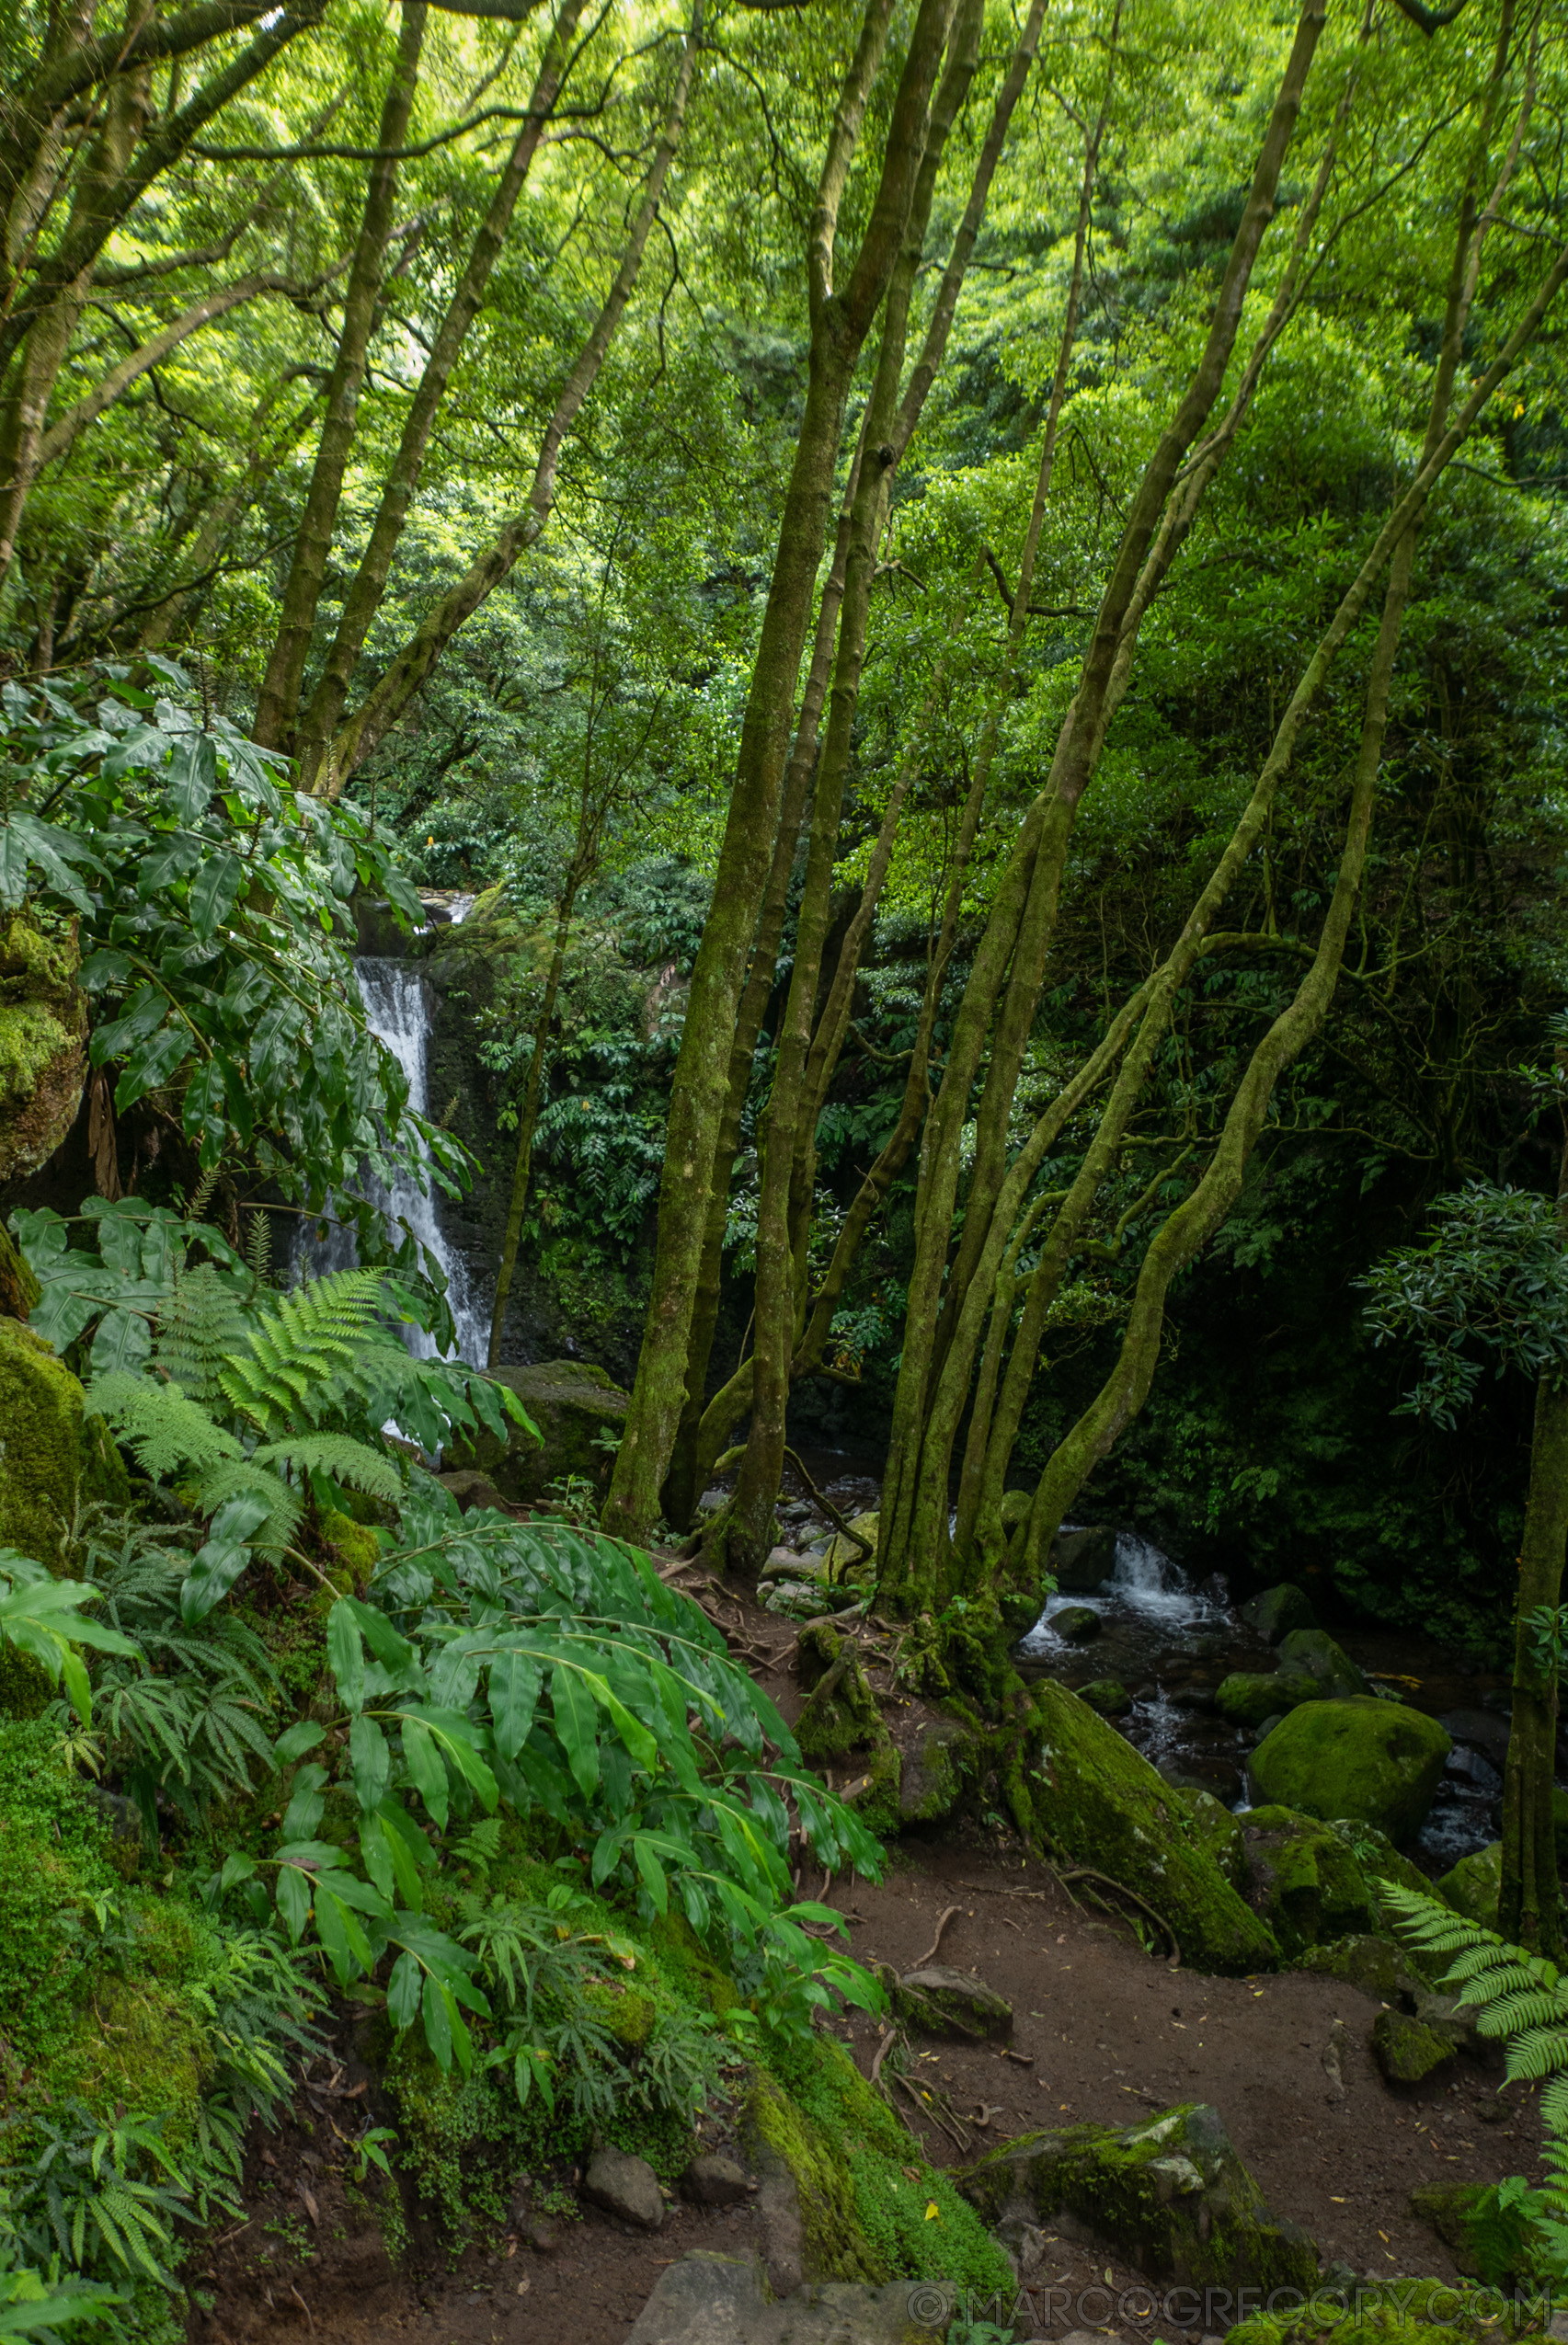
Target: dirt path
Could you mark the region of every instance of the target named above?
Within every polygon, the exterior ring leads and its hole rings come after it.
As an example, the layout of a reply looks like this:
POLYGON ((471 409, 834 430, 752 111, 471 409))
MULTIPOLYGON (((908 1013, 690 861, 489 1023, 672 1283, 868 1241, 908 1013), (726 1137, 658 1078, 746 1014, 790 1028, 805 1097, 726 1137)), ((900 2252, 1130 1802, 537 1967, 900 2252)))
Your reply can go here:
MULTIPOLYGON (((990 2047, 915 2039, 914 2065, 960 2112, 990 2111, 986 2125, 969 2128, 969 2156, 1014 2134, 1086 2121, 1122 2125, 1182 2100, 1212 2102, 1275 2214, 1306 2228, 1325 2258, 1365 2274, 1450 2276, 1453 2265, 1432 2228, 1409 2211, 1410 2191, 1427 2181, 1491 2182, 1511 2173, 1538 2174, 1539 2129, 1531 2096, 1516 2088, 1499 2098, 1501 2062, 1466 2054, 1422 2088, 1391 2089, 1369 2056, 1377 2003, 1353 1987, 1302 1973, 1212 1980, 1150 1957, 1123 1927, 1073 1904, 1050 1872, 1003 1838, 964 1829, 895 1844, 884 1883, 835 1884, 825 1899, 845 1914, 855 1955, 907 1971, 930 1954, 944 1911, 956 1907, 941 1938, 940 1961, 983 1976, 1014 2008, 1013 2059, 990 2047), (1337 2025, 1344 2091, 1336 2091, 1322 2057, 1337 2025)), ((760 2245, 754 2213, 680 2208, 657 2236, 636 2232, 593 2209, 556 2225, 546 2252, 532 2246, 531 2210, 521 2204, 498 2254, 471 2250, 452 2268, 431 2238, 417 2240, 398 2271, 334 2167, 330 2117, 301 2108, 295 2132, 269 2137, 246 2176, 251 2224, 218 2246, 203 2282, 214 2301, 193 2332, 206 2345, 621 2345, 663 2268, 694 2248, 743 2256, 760 2245)), ((1183 2334, 1181 2315, 1152 2299, 1139 2318, 1138 2272, 1059 2230, 1029 2290, 1041 2337, 1106 2327, 1140 2340, 1183 2334)), ((787 1665, 794 1631, 726 1584, 717 1607, 787 1717, 801 1700, 787 1665)), ((939 2167, 960 2162, 960 2147, 899 2093, 896 2101, 939 2167)), ((836 2029, 868 2074, 880 2039, 877 2024, 858 2014, 836 2029)), ((346 2040, 343 2089, 358 2076, 346 2040)))

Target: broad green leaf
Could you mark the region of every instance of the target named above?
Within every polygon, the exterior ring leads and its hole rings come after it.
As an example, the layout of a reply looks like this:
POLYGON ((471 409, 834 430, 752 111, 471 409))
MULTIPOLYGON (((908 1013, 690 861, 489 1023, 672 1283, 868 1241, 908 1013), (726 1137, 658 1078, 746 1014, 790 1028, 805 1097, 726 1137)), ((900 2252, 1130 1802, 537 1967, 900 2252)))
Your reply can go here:
POLYGON ((391 1754, 384 1734, 374 1720, 361 1713, 354 1718, 350 1726, 349 1747, 353 1786, 361 1808, 367 1816, 378 1811, 390 1783, 391 1754))
POLYGON ((428 1729, 415 1719, 404 1715, 402 1722, 403 1753, 416 1789, 440 1829, 445 1829, 449 1807, 449 1785, 444 1761, 428 1729))
POLYGON ((326 1729, 309 1721, 300 1721, 288 1729, 278 1739, 274 1746, 274 1756, 279 1765, 286 1765, 297 1760, 324 1739, 326 1729))
POLYGON ((558 1661, 552 1669, 552 1703, 558 1737, 579 1790, 587 1797, 594 1791, 600 1778, 596 1704, 578 1670, 558 1661))
MULTIPOLYGON (((361 1710, 364 1699, 364 1653, 355 1612, 347 1600, 339 1598, 333 1606, 327 1619, 326 1641, 328 1658, 344 1708, 353 1714, 361 1710)), ((378 1803, 380 1792, 375 1799, 362 1802, 369 1808, 378 1803)))
POLYGON ((504 1650, 491 1661, 488 1680, 488 1702, 494 1724, 496 1747, 503 1758, 512 1759, 522 1746, 532 1724, 542 1680, 541 1665, 532 1655, 504 1650))
POLYGON ((406 2030, 418 2016, 420 2008, 423 1972, 412 1951, 404 1950, 395 1962, 389 1979, 387 1992, 387 2011, 394 2023, 400 2032, 406 2030))
POLYGON ((445 2072, 452 2065, 453 2038, 452 2020, 456 2015, 450 1994, 431 1974, 427 1973, 423 1982, 422 2007, 426 2039, 438 2065, 445 2072))
POLYGON ((663 1868, 645 1836, 636 1836, 633 1841, 634 1854, 638 1871, 652 1901, 657 1914, 663 1916, 668 1911, 669 1890, 667 1878, 663 1868))
POLYGON ((311 1907, 311 1888, 306 1875, 295 1866, 285 1864, 280 1867, 277 1886, 277 1903, 292 1943, 298 1945, 310 1916, 311 1907))

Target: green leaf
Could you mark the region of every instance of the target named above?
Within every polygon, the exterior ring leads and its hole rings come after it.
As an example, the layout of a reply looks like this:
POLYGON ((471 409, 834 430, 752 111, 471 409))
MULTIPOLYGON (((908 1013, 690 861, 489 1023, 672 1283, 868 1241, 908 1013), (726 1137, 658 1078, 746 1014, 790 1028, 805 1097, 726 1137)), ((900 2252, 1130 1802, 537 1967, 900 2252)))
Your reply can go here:
POLYGON ((552 1702, 557 1733, 578 1787, 585 1797, 591 1795, 600 1779, 600 1758, 597 1738, 597 1711, 595 1703, 578 1671, 559 1661, 552 1670, 552 1702))
POLYGON ((528 1737, 542 1682, 541 1665, 531 1654, 503 1651, 491 1662, 488 1678, 488 1702, 495 1727, 496 1748, 503 1758, 513 1759, 528 1737))
POLYGON ((204 943, 210 940, 220 924, 227 920, 246 878, 244 865, 235 854, 212 855, 204 863, 191 887, 189 900, 190 917, 196 934, 204 943))
MULTIPOLYGON (((351 1713, 361 1712, 364 1699, 364 1653, 355 1612, 348 1602, 341 1598, 332 1606, 328 1618, 326 1634, 327 1654, 344 1707, 351 1713)), ((379 1803, 379 1791, 375 1799, 362 1802, 368 1808, 379 1803)))
POLYGON ((285 1864, 280 1867, 277 1886, 277 1903, 292 1943, 298 1944, 309 1919, 311 1909, 311 1885, 306 1874, 295 1866, 285 1864))
MULTIPOLYGON (((391 1839, 379 1814, 361 1815, 360 1830, 361 1851, 366 1871, 376 1886, 388 1900, 406 1893, 398 1881, 391 1839)), ((369 1722, 361 1720, 356 1725, 369 1722)))
POLYGON ((406 1715, 402 1719, 403 1753, 415 1786, 439 1828, 445 1829, 449 1807, 449 1785, 444 1761, 428 1729, 418 1721, 406 1715))
POLYGON ((441 1986, 432 1974, 427 1973, 423 1983, 422 2008, 426 2038, 433 2056, 443 2072, 451 2069, 453 2041, 452 2019, 456 2015, 450 1993, 441 1986))
POLYGON ((387 2011, 394 2024, 400 2032, 406 2030, 419 2014, 423 1973, 415 1954, 405 1950, 395 1962, 388 1982, 387 1996, 387 2011))
POLYGON ((300 1721, 288 1729, 278 1739, 274 1746, 274 1756, 280 1766, 288 1765, 301 1757, 323 1740, 326 1731, 325 1727, 308 1721, 300 1721))
POLYGON ((349 1747, 353 1786, 362 1810, 368 1817, 378 1811, 390 1783, 391 1754, 384 1734, 373 1719, 361 1714, 355 1716, 350 1726, 349 1747))
POLYGON ((415 1647, 395 1630, 383 1613, 350 1596, 342 1599, 350 1609, 373 1655, 399 1681, 418 1669, 418 1657, 415 1647))
POLYGON ((639 1835, 633 1841, 634 1854, 638 1871, 652 1901, 657 1914, 662 1917, 668 1911, 669 1889, 666 1874, 646 1836, 639 1835))
POLYGON ((122 1310, 112 1310, 105 1313, 94 1333, 88 1365, 90 1377, 95 1378, 116 1371, 139 1372, 152 1353, 152 1332, 145 1313, 122 1310))
POLYGON ((115 1088, 115 1111, 121 1115, 148 1092, 167 1084, 191 1053, 191 1036, 183 1021, 167 1024, 146 1044, 139 1046, 130 1057, 115 1088))

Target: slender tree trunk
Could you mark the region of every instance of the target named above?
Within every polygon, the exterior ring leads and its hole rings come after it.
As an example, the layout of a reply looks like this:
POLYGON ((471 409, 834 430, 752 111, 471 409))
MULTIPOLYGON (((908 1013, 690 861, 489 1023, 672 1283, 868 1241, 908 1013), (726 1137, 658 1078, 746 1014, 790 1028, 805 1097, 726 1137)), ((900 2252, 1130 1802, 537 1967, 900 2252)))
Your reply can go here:
POLYGON ((370 345, 383 286, 397 180, 397 163, 390 158, 404 145, 415 98, 426 16, 426 0, 403 0, 398 46, 383 105, 377 143, 383 156, 370 166, 361 225, 345 297, 343 316, 314 473, 282 595, 279 625, 258 699, 252 733, 258 745, 292 749, 303 675, 354 438, 370 345))
POLYGON ((1568 1389, 1544 1377, 1538 1386, 1526 1521, 1519 1560, 1511 1723, 1505 1774, 1502 1835, 1502 1870, 1497 1927, 1503 1937, 1553 1960, 1562 1959, 1563 1938, 1553 1804, 1558 1697, 1556 1678, 1537 1667, 1528 1616, 1539 1607, 1555 1610, 1561 1603, 1565 1545, 1568 1540, 1568 1389))
POLYGON ((736 1016, 773 853, 796 683, 823 544, 845 399, 857 357, 891 277, 915 191, 931 99, 955 0, 921 0, 892 110, 884 161, 864 237, 841 293, 832 289, 832 246, 839 203, 887 24, 887 0, 872 0, 829 149, 808 246, 812 321, 807 397, 756 658, 710 917, 698 951, 670 1106, 653 1288, 635 1388, 603 1520, 617 1534, 640 1537, 653 1523, 685 1401, 688 1340, 726 1101, 736 1016))
POLYGON ((437 417, 467 332, 479 311, 540 140, 556 102, 585 0, 563 0, 542 58, 529 109, 432 346, 411 405, 365 549, 345 601, 338 629, 301 726, 300 781, 313 787, 325 751, 343 715, 353 671, 383 598, 437 417))
POLYGON ((681 142, 701 36, 701 5, 693 12, 664 128, 644 186, 644 194, 609 295, 563 386, 544 431, 528 500, 457 583, 440 600, 332 741, 315 778, 316 794, 335 799, 354 770, 370 755, 403 714, 456 634, 542 534, 553 510, 562 450, 602 365, 636 285, 668 175, 681 142))

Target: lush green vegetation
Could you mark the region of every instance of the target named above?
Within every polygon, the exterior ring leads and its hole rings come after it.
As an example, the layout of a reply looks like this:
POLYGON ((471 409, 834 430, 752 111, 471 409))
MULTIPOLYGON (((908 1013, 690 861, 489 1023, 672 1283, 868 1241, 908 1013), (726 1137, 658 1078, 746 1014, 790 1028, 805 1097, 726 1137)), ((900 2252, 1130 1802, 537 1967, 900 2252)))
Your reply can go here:
POLYGON ((603 2133, 677 2172, 698 2110, 751 2079, 848 2271, 983 2272, 993 2254, 954 2200, 933 2232, 893 2213, 893 2122, 813 2030, 825 2006, 876 1996, 795 1886, 801 1859, 870 1871, 878 1850, 652 1550, 694 1536, 710 1561, 750 1570, 773 1545, 786 1441, 822 1426, 886 1460, 874 1600, 906 1630, 905 1677, 956 1700, 1027 1819, 1018 1754, 1039 1723, 1006 1658, 1070 1513, 1136 1519, 1187 1560, 1516 1660, 1502 1924, 1550 1955, 1561 1935, 1551 1795, 1568 1509, 1562 1172, 1564 50, 1560 0, 1266 8, 1252 0, 746 0, 545 11, 509 0, 116 1, 98 19, 24 0, 0 29, 0 1369, 40 1432, 0 1459, 0 1971, 1 2329, 166 2326, 185 2239, 233 2194, 244 2127, 277 2110, 331 1996, 375 2011, 400 2143, 361 2133, 361 2182, 418 2181, 457 2235, 495 2216, 504 2175, 603 2133), (634 1384, 601 1509, 464 1514, 428 1470, 436 1451, 527 1435, 507 1365, 537 1357, 540 1325, 634 1384), (421 960, 450 1078, 419 1106, 354 981, 355 947, 421 960), (421 1191, 436 1193, 491 1331, 464 1360, 421 1191))

